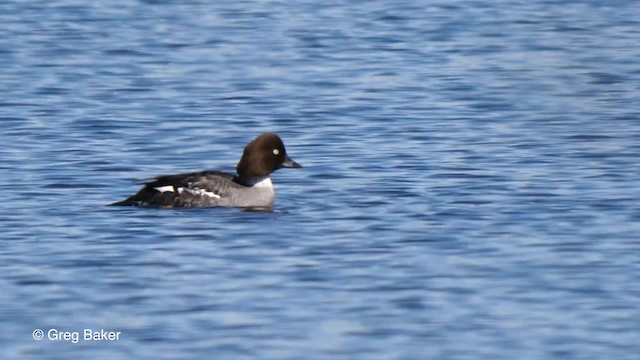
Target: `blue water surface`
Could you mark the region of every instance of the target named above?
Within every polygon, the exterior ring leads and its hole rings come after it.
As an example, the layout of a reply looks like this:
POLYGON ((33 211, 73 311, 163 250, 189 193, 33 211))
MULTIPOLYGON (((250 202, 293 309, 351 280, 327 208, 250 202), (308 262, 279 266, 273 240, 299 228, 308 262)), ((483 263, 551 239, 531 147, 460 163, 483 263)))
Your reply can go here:
POLYGON ((155 1, 8 0, 0 3, 0 190, 0 358, 5 359, 165 359, 640 359, 640 3, 636 1, 379 1, 155 1), (233 171, 245 144, 265 130, 280 133, 290 155, 305 168, 275 172, 276 204, 273 212, 250 212, 225 208, 161 210, 104 206, 138 190, 135 181, 156 175, 210 169, 233 171), (120 332, 118 340, 83 340, 84 329, 120 332), (51 330, 81 333, 79 341, 49 339, 51 330), (34 340, 35 329, 43 330, 44 340, 34 340))

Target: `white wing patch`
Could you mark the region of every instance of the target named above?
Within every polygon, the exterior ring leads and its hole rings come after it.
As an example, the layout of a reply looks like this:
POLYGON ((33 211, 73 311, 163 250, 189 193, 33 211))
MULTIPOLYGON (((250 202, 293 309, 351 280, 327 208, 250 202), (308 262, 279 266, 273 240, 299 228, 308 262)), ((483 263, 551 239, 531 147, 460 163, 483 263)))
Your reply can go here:
POLYGON ((162 186, 154 188, 157 191, 161 193, 166 192, 174 192, 174 188, 172 185, 168 185, 166 186, 162 186))
POLYGON ((208 191, 198 188, 185 188, 181 187, 177 189, 177 190, 179 194, 183 193, 185 191, 192 195, 197 196, 205 196, 213 198, 220 199, 221 197, 220 195, 216 194, 213 192, 208 191))

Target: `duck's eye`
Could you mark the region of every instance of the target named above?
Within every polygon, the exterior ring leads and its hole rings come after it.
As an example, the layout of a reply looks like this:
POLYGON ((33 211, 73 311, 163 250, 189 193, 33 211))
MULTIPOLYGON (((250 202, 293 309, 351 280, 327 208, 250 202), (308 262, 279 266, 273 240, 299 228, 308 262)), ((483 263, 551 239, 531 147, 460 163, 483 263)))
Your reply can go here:
POLYGON ((275 155, 279 155, 280 151, 277 149, 273 149, 273 154, 275 155))

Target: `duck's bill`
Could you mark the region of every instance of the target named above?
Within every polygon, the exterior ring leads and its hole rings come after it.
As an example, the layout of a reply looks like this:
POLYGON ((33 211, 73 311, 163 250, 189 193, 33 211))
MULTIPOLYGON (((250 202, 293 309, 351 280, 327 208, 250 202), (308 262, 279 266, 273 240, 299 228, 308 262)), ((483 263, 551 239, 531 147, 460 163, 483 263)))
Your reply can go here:
POLYGON ((301 168, 302 166, 287 156, 285 159, 285 160, 282 165, 282 167, 287 168, 301 168))

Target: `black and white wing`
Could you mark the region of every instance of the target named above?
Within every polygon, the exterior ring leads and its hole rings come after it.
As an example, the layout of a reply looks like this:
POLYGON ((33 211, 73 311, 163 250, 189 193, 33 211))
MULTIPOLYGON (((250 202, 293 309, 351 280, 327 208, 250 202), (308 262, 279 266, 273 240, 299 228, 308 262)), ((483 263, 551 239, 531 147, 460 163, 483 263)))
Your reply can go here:
POLYGON ((206 171, 202 172, 160 176, 145 184, 139 192, 123 201, 115 203, 111 205, 130 206, 171 207, 200 207, 219 206, 224 204, 229 195, 230 187, 241 186, 233 181, 234 175, 228 173, 216 171, 206 171))

